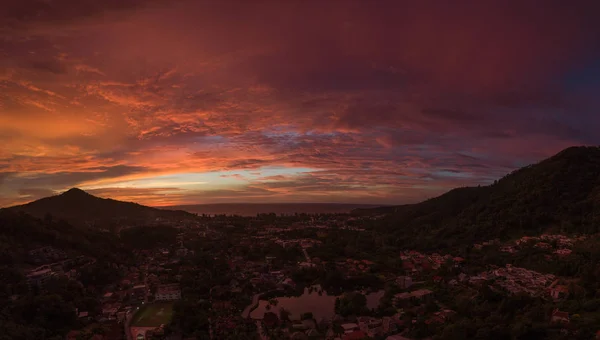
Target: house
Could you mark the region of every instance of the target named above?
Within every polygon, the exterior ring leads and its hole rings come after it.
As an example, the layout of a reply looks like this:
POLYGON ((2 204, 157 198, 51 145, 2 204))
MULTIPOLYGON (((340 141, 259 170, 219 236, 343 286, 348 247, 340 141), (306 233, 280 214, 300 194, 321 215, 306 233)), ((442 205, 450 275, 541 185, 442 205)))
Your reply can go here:
POLYGON ((372 318, 368 317, 360 317, 358 319, 359 329, 371 337, 374 337, 383 333, 383 323, 381 319, 372 318))
POLYGON ((550 295, 551 295, 553 299, 557 300, 563 298, 567 298, 569 294, 569 290, 567 286, 563 285, 556 285, 550 289, 550 295))
POLYGON ((543 249, 551 249, 552 247, 552 245, 544 242, 539 242, 533 247, 543 249))
POLYGON ((312 319, 306 319, 301 321, 302 323, 306 328, 307 329, 316 329, 317 327, 316 322, 312 319))
POLYGON ((159 285, 156 290, 155 299, 157 301, 166 301, 181 300, 181 291, 179 287, 179 284, 175 283, 176 284, 171 284, 159 285))
POLYGON ((411 298, 412 297, 411 293, 405 292, 401 293, 399 293, 394 295, 394 299, 395 301, 402 300, 407 300, 411 298))
POLYGON ((571 254, 572 252, 572 250, 570 249, 559 249, 553 252, 559 256, 567 256, 571 254))
POLYGON ((119 303, 107 303, 102 306, 102 316, 110 320, 112 320, 116 319, 116 315, 118 311, 121 306, 119 303))
POLYGON ((360 330, 358 324, 354 323, 345 323, 347 324, 342 324, 341 326, 344 330, 344 334, 349 334, 360 330))
POLYGON ((454 257, 453 259, 455 267, 459 267, 462 266, 465 260, 464 258, 460 257, 454 257))
POLYGON ((232 305, 232 302, 230 301, 213 301, 212 303, 212 307, 213 309, 222 310, 230 309, 232 305))
POLYGON ((411 292, 411 296, 417 298, 417 299, 421 299, 432 294, 433 293, 431 290, 425 289, 421 289, 411 292))
POLYGON ((397 321, 390 317, 383 317, 382 322, 383 332, 386 333, 392 333, 397 331, 397 321))
POLYGON ((386 340, 411 340, 411 339, 404 337, 398 334, 396 335, 392 335, 387 337, 386 340))
POLYGON ((360 331, 355 331, 345 334, 342 338, 342 340, 361 340, 365 338, 367 338, 367 334, 362 331, 358 330, 360 331))
POLYGON ((29 272, 26 276, 26 280, 27 284, 30 288, 34 286, 41 287, 43 287, 47 282, 54 274, 51 269, 47 268, 45 269, 36 270, 29 272))
POLYGON ((568 324, 570 320, 569 321, 569 316, 568 312, 564 312, 557 310, 559 309, 554 309, 556 310, 553 310, 551 320, 554 323, 559 323, 568 324))
POLYGON ((399 288, 404 289, 406 289, 412 286, 413 282, 411 277, 409 276, 398 276, 395 281, 399 288))
POLYGON ((512 246, 502 246, 500 249, 501 252, 514 253, 516 253, 516 249, 512 246))
POLYGON ((288 286, 295 287, 296 284, 295 283, 291 278, 287 278, 281 282, 284 285, 288 286))

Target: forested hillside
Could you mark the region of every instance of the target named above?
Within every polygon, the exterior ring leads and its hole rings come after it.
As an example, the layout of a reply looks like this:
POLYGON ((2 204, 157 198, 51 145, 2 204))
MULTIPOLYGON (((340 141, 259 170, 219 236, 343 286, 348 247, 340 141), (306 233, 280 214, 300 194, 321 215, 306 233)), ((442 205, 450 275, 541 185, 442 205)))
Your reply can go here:
POLYGON ((524 234, 535 234, 551 229, 566 233, 596 233, 600 226, 600 147, 572 147, 534 165, 528 166, 513 172, 489 186, 458 188, 438 197, 416 204, 393 207, 384 207, 370 211, 364 210, 354 212, 362 214, 368 213, 388 215, 379 224, 379 228, 390 233, 396 243, 417 248, 434 248, 472 244, 475 241, 496 238, 508 238, 524 234))

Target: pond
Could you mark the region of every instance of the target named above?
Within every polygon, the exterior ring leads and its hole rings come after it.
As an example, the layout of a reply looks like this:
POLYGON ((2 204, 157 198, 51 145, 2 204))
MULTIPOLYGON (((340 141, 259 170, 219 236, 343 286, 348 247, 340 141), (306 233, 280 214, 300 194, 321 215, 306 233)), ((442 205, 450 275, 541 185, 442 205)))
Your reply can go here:
MULTIPOLYGON (((262 300, 258 300, 258 307, 249 314, 252 319, 262 319, 265 312, 272 311, 278 315, 280 308, 284 308, 290 312, 292 319, 299 319, 302 313, 311 312, 317 321, 323 318, 330 319, 335 315, 334 306, 335 308, 335 301, 338 296, 333 295, 331 296, 324 291, 319 295, 320 286, 314 286, 312 291, 309 291, 309 288, 305 288, 304 293, 298 297, 281 297, 275 298, 278 302, 276 306, 272 306, 267 310, 268 301, 262 300)), ((368 308, 373 309, 378 307, 380 299, 384 294, 384 290, 366 294, 368 308)))

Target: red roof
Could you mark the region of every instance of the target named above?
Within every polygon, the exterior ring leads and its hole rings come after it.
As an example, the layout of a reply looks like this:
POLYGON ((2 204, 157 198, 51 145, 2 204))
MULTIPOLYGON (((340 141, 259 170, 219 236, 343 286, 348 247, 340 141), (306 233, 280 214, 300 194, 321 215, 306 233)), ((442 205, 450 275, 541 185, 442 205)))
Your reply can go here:
POLYGON ((567 286, 563 285, 558 285, 554 287, 553 290, 559 292, 567 293, 569 292, 569 288, 567 286))
POLYGON ((403 261, 402 264, 403 268, 406 269, 414 269, 415 266, 414 265, 412 262, 407 260, 408 261, 403 261))
POLYGON ((362 331, 354 331, 354 332, 344 335, 342 339, 345 340, 359 340, 367 337, 367 334, 362 331))
POLYGON ((72 339, 76 339, 80 333, 80 331, 74 330, 68 333, 66 338, 69 340, 72 339))
POLYGON ((568 319, 569 318, 569 314, 568 312, 564 312, 560 311, 557 309, 555 309, 552 314, 553 317, 556 317, 568 319))

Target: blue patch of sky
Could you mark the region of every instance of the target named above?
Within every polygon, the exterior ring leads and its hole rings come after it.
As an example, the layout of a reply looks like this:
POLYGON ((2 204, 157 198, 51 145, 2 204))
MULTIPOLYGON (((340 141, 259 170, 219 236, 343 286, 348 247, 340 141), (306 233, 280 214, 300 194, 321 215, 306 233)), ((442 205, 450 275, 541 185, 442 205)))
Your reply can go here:
POLYGON ((600 86, 600 58, 593 61, 583 65, 580 67, 572 71, 567 73, 564 78, 562 83, 567 91, 576 91, 580 89, 585 88, 600 86))
POLYGON ((432 175, 437 177, 454 178, 464 179, 465 178, 469 178, 474 177, 469 173, 463 172, 459 172, 447 170, 437 170, 439 171, 434 171, 433 170, 432 175))

